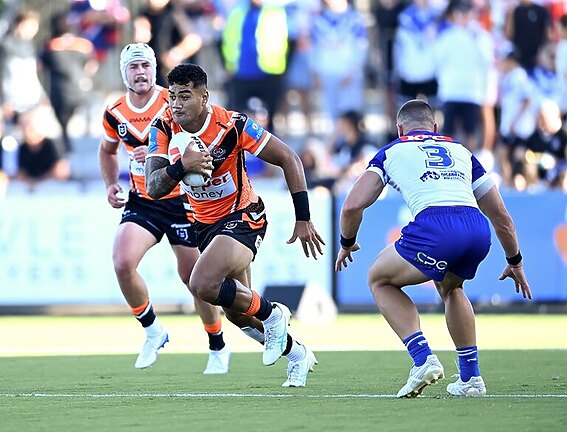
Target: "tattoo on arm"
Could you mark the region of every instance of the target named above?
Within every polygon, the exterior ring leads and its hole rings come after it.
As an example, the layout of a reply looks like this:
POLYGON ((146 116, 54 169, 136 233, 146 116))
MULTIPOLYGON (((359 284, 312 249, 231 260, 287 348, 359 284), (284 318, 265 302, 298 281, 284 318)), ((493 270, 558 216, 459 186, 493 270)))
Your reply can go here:
POLYGON ((166 169, 169 164, 168 160, 160 157, 152 157, 147 159, 145 165, 146 187, 148 195, 154 199, 158 199, 162 198, 171 192, 175 188, 178 183, 174 180, 166 173, 166 169))

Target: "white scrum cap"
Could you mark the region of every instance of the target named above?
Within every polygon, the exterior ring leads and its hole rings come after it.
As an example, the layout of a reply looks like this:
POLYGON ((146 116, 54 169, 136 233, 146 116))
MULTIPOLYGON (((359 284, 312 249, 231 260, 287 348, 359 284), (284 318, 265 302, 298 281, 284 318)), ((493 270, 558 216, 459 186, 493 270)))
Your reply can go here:
POLYGON ((152 65, 154 72, 154 78, 152 84, 155 84, 157 69, 157 63, 155 54, 153 50, 149 45, 142 43, 133 43, 125 46, 122 51, 120 57, 120 68, 123 81, 127 88, 129 87, 126 72, 127 67, 131 62, 143 60, 148 62, 152 65))

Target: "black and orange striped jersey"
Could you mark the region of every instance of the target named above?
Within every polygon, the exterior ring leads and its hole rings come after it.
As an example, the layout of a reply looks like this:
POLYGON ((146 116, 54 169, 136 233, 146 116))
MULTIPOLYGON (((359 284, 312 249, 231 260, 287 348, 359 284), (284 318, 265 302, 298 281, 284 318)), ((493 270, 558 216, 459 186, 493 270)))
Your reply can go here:
MULTIPOLYGON (((208 114, 202 128, 197 132, 192 134, 204 142, 213 157, 213 170, 211 179, 203 186, 194 187, 181 184, 188 197, 196 219, 200 222, 208 224, 214 223, 228 215, 258 202, 259 198, 254 191, 246 172, 244 151, 258 156, 272 135, 246 115, 228 110, 218 105, 207 105, 208 114)), ((173 134, 184 130, 172 120, 171 110, 167 109, 165 113, 153 124, 150 135, 148 157, 162 157, 170 160, 169 143, 173 134)))
MULTIPOLYGON (((134 160, 133 151, 136 147, 148 145, 148 139, 152 122, 163 114, 169 106, 169 97, 168 90, 157 85, 152 96, 144 108, 136 108, 130 101, 128 93, 122 96, 106 108, 103 119, 104 137, 108 142, 119 142, 123 144, 129 156, 130 189, 142 198, 151 199, 146 191, 145 182, 145 165, 134 160)), ((177 186, 172 192, 162 199, 179 197, 182 193, 177 186)))

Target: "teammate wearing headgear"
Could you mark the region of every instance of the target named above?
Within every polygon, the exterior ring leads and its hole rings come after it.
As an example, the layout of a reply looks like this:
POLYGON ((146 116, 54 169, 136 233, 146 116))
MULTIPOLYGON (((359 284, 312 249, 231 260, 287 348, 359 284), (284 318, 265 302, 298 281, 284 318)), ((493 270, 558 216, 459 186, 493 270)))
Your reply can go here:
MULTIPOLYGON (((157 317, 153 308, 145 281, 137 270, 138 266, 145 254, 166 235, 177 260, 178 273, 184 284, 188 285, 191 272, 199 254, 194 233, 192 214, 185 194, 177 187, 160 200, 153 200, 146 192, 144 167, 151 123, 168 108, 168 90, 156 85, 156 58, 151 46, 139 43, 126 45, 120 55, 120 70, 127 92, 106 108, 103 119, 104 135, 101 140, 99 150, 99 161, 101 173, 106 186, 108 203, 115 209, 124 208, 121 221, 115 236, 113 250, 113 264, 120 288, 133 314, 143 327, 148 336, 134 366, 141 369, 154 365, 159 351, 169 340, 168 332, 157 317), (118 149, 123 144, 129 157, 130 189, 126 198, 119 183, 118 149)), ((230 352, 224 341, 219 308, 210 305, 195 297, 195 307, 208 334, 210 354, 204 374, 221 374, 229 371, 230 352)))

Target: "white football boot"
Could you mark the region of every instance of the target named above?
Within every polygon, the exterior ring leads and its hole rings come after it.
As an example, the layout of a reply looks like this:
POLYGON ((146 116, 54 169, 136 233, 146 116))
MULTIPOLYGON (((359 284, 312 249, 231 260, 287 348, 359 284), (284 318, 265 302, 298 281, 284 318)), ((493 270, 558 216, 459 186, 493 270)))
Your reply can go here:
POLYGON ((472 376, 469 381, 463 382, 460 377, 456 382, 448 384, 447 388, 447 392, 454 396, 474 397, 479 396, 484 396, 486 393, 486 387, 482 377, 480 376, 472 376))
POLYGON ((142 369, 147 368, 151 366, 156 362, 158 354, 158 350, 162 348, 169 340, 168 332, 161 326, 161 331, 154 335, 148 336, 139 354, 135 363, 135 368, 142 369))
POLYGON ((228 373, 231 353, 228 347, 226 345, 220 350, 210 350, 207 364, 203 374, 207 375, 214 374, 224 374, 228 373))
POLYGON ((287 380, 282 385, 282 387, 305 387, 308 373, 314 371, 314 366, 318 364, 318 362, 313 352, 304 346, 306 352, 304 358, 298 361, 290 361, 287 368, 287 380))
POLYGON ((273 302, 274 307, 270 316, 263 322, 264 328, 265 344, 264 342, 263 364, 267 366, 274 364, 279 359, 286 348, 287 342, 288 327, 291 314, 290 310, 284 305, 276 302, 273 302))
POLYGON ((408 381, 397 394, 397 398, 414 398, 420 395, 425 387, 428 385, 434 384, 439 380, 444 379, 444 369, 442 365, 435 354, 430 354, 424 364, 418 367, 414 365, 410 370, 408 381))

